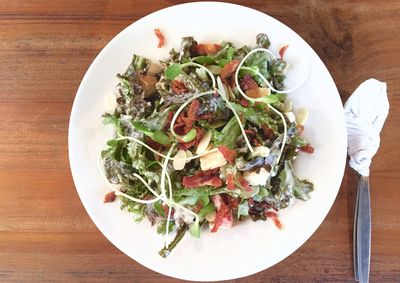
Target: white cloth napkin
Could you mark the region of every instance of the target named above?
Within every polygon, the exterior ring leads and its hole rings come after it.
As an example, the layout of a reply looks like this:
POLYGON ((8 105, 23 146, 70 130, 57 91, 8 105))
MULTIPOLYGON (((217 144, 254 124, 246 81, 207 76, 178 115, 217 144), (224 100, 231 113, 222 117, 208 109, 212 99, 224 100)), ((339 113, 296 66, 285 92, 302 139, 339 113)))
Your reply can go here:
POLYGON ((357 88, 347 101, 344 106, 347 125, 348 141, 348 153, 350 157, 350 166, 363 176, 368 176, 372 158, 378 150, 380 142, 380 133, 389 110, 389 104, 387 94, 387 88, 386 83, 373 79, 368 79, 357 88))

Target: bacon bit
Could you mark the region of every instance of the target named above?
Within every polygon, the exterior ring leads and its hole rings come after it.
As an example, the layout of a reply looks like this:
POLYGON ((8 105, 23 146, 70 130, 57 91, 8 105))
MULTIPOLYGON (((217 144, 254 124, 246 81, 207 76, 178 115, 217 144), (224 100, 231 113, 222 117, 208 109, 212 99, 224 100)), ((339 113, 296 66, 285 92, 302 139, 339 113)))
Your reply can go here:
POLYGON ((247 201, 248 201, 249 206, 253 206, 254 204, 254 199, 250 197, 247 201))
POLYGON ((222 181, 215 172, 210 170, 208 171, 199 171, 194 174, 196 175, 190 176, 184 176, 182 182, 183 186, 187 187, 188 188, 196 188, 202 186, 207 185, 215 187, 220 187, 223 185, 222 181))
POLYGON ((217 211, 215 220, 214 225, 211 231, 213 233, 217 232, 222 223, 225 217, 229 217, 230 211, 229 212, 229 207, 222 201, 221 200, 221 204, 217 211))
POLYGON ((188 93, 189 91, 184 84, 184 83, 178 80, 173 80, 172 83, 171 87, 174 93, 179 95, 181 94, 188 93))
POLYGON ((164 148, 164 146, 160 144, 149 138, 146 138, 145 141, 146 144, 152 148, 157 151, 162 151, 164 148))
POLYGON ((162 204, 161 207, 164 211, 166 215, 168 215, 168 211, 169 209, 168 205, 164 204, 162 204))
POLYGON ((298 125, 297 127, 300 133, 302 133, 304 130, 304 126, 302 125, 298 125))
POLYGON ((107 193, 104 198, 104 202, 103 200, 104 203, 114 202, 116 198, 116 195, 114 191, 107 193))
POLYGON ((157 47, 160 48, 164 46, 165 42, 164 36, 161 32, 160 29, 156 28, 158 29, 154 29, 154 33, 155 33, 158 39, 158 43, 157 47))
POLYGON ((266 125, 264 123, 263 125, 262 123, 261 128, 264 134, 267 138, 267 139, 271 140, 275 137, 274 136, 273 130, 266 125))
MULTIPOLYGON (((193 127, 194 122, 198 120, 198 111, 201 105, 199 101, 196 98, 191 104, 188 110, 181 113, 178 117, 174 125, 174 130, 177 134, 182 135, 183 135, 190 131, 193 127)), ((196 139, 196 140, 199 138, 197 134, 196 139)), ((195 144, 194 142, 193 144, 189 146, 191 146, 195 144)), ((197 144, 199 141, 198 139, 197 144)))
POLYGON ((258 147, 259 146, 261 146, 261 144, 255 137, 252 141, 254 145, 258 147))
POLYGON ((175 113, 174 111, 170 111, 168 114, 165 124, 163 128, 165 130, 169 130, 171 123, 173 117, 175 113))
POLYGON ((194 214, 195 213, 198 213, 201 209, 203 207, 203 203, 200 201, 198 201, 196 205, 193 209, 194 214))
POLYGON ((267 218, 269 217, 272 218, 277 218, 277 213, 272 211, 267 211, 266 210, 265 215, 267 218))
POLYGON ((232 76, 233 74, 236 70, 240 63, 240 61, 238 60, 233 60, 226 64, 225 64, 220 73, 220 77, 223 83, 233 88, 235 85, 234 77, 232 76))
POLYGON ((276 213, 272 211, 268 211, 263 214, 268 218, 272 218, 273 221, 275 225, 278 229, 282 229, 282 224, 278 219, 278 217, 277 213, 276 213))
POLYGON ((280 54, 281 59, 283 59, 284 54, 286 50, 289 46, 290 45, 284 45, 286 46, 282 46, 279 51, 279 56, 280 54))
POLYGON ((235 160, 236 156, 236 152, 235 151, 230 149, 224 145, 220 145, 219 147, 218 145, 218 149, 222 154, 227 161, 231 164, 233 164, 235 160))
POLYGON ((186 150, 194 146, 198 147, 197 146, 204 135, 204 131, 200 128, 196 128, 196 138, 189 142, 183 143, 185 142, 180 141, 178 146, 179 146, 180 149, 186 150))
POLYGON ((308 144, 300 148, 300 150, 306 153, 313 154, 314 152, 314 148, 310 145, 308 144))
MULTIPOLYGON (((162 204, 161 207, 163 209, 165 213, 165 215, 168 215, 169 206, 166 204, 162 204)), ((174 215, 174 208, 171 208, 171 217, 175 216, 174 215)))
POLYGON ((232 173, 228 173, 227 176, 227 189, 230 190, 234 190, 235 188, 234 175, 232 173))
POLYGON ((143 200, 150 200, 154 198, 154 195, 147 194, 143 196, 143 200))
POLYGON ((195 53, 196 52, 200 55, 213 55, 218 52, 221 48, 221 45, 217 44, 197 44, 194 49, 195 49, 195 53))
POLYGON ((186 118, 184 115, 183 119, 188 127, 192 127, 194 122, 197 121, 198 117, 198 112, 200 108, 201 104, 196 98, 190 105, 190 106, 186 113, 186 118))
POLYGON ((280 221, 276 218, 274 218, 273 221, 277 228, 281 230, 282 229, 282 225, 280 221))
POLYGON ((213 113, 210 112, 210 113, 203 114, 198 117, 198 120, 208 120, 212 118, 213 117, 213 113))
POLYGON ((252 191, 252 189, 249 184, 249 182, 244 179, 243 176, 240 176, 238 179, 238 181, 242 188, 243 187, 246 191, 250 191, 248 192, 252 191))
POLYGON ((163 35, 160 30, 161 29, 154 29, 155 34, 157 37, 159 41, 158 46, 156 47, 160 48, 164 46, 165 42, 164 36, 163 35))
POLYGON ((249 106, 249 104, 248 100, 244 99, 241 99, 239 102, 242 106, 247 107, 249 106))
POLYGON ((237 198, 227 195, 228 203, 229 203, 229 207, 234 210, 236 210, 238 208, 239 202, 238 198, 237 198))
POLYGON ((247 135, 254 136, 257 134, 251 129, 248 129, 244 131, 247 135))
POLYGON ((258 85, 254 80, 251 75, 247 74, 243 77, 243 78, 241 82, 240 81, 240 86, 243 91, 246 91, 252 89, 258 88, 258 85))

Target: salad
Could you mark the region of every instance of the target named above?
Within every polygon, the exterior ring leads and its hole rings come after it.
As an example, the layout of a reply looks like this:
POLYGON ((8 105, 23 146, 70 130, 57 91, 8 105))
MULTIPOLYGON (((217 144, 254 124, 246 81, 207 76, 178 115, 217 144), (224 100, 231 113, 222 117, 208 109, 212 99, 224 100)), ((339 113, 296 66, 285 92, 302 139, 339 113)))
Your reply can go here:
MULTIPOLYGON (((278 57, 269 50, 270 44, 268 36, 262 33, 257 35, 254 47, 243 46, 238 48, 228 41, 217 44, 200 44, 192 37, 183 37, 180 50, 170 50, 168 59, 155 63, 139 55, 134 55, 125 73, 117 75, 118 80, 115 111, 103 114, 103 122, 115 127, 115 137, 108 141, 99 158, 100 171, 112 191, 105 196, 104 202, 111 202, 119 198, 122 208, 133 214, 135 221, 146 219, 155 226, 158 233, 165 235, 165 245, 160 252, 161 256, 166 257, 187 232, 196 237, 200 237, 200 231, 209 229, 214 234, 222 228, 231 228, 241 221, 254 221, 271 219, 278 228, 282 227, 276 212, 293 204, 296 199, 307 201, 314 185, 310 182, 296 177, 292 164, 299 152, 313 153, 314 149, 301 135, 308 115, 305 109, 294 112, 292 104, 286 94, 294 90, 285 90, 285 72, 288 66, 284 60, 285 46, 280 49, 278 57)), ((159 48, 163 45, 164 39, 160 31, 155 31, 160 40, 159 48)))

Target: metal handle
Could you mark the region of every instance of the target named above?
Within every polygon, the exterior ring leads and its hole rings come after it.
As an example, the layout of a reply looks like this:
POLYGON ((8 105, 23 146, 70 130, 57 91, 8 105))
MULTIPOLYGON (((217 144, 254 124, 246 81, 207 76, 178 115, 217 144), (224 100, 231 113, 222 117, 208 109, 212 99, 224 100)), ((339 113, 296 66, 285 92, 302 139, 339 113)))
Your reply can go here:
POLYGON ((368 283, 369 281, 370 262, 371 240, 371 215, 370 200, 369 177, 360 175, 358 182, 358 189, 356 203, 355 215, 353 244, 354 256, 354 266, 355 280, 364 283, 368 283))

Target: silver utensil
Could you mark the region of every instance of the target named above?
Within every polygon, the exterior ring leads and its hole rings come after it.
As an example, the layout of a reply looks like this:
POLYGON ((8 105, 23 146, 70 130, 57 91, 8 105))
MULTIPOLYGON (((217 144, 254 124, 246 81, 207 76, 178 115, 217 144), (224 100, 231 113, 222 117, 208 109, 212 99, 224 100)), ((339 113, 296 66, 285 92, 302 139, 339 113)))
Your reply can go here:
POLYGON ((356 201, 354 222, 353 239, 354 272, 355 280, 364 283, 369 282, 370 262, 371 240, 371 215, 370 198, 369 177, 367 176, 358 175, 358 187, 356 201))

